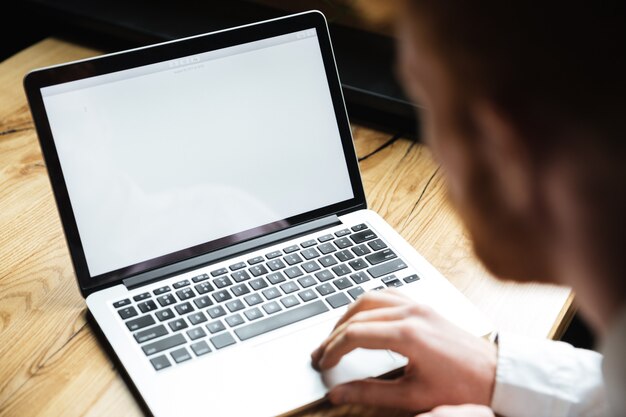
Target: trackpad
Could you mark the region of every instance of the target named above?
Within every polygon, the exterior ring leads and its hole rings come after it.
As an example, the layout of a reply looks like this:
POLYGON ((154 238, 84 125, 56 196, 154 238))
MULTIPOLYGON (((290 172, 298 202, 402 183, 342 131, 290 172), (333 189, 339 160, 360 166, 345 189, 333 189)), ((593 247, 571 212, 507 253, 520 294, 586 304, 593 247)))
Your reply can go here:
POLYGON ((348 354, 342 358, 338 365, 322 373, 322 378, 324 383, 329 389, 337 385, 356 380, 379 376, 406 365, 404 358, 399 355, 393 354, 387 350, 375 350, 358 348, 348 354))

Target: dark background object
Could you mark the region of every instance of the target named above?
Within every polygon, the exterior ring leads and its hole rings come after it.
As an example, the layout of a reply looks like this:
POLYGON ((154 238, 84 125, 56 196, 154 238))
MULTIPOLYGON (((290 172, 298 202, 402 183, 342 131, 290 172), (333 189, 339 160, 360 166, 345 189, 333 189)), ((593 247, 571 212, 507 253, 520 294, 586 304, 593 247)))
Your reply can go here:
MULTIPOLYGON (((281 16, 292 12, 254 1, 236 0, 223 1, 197 0, 164 1, 160 0, 21 0, 20 5, 22 26, 18 25, 26 42, 48 33, 60 36, 110 52, 203 33, 281 16)), ((349 116, 353 121, 393 133, 401 132, 405 137, 416 139, 418 131, 414 105, 406 98, 396 79, 393 68, 395 51, 393 39, 383 33, 329 21, 330 30, 349 116)))

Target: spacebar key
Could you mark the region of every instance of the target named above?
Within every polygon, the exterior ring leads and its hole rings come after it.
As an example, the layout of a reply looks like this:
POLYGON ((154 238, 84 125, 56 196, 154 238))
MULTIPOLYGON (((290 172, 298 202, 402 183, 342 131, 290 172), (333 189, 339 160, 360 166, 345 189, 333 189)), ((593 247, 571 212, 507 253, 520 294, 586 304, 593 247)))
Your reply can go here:
POLYGON ((377 278, 408 267, 401 259, 396 259, 391 261, 381 264, 375 266, 368 269, 368 271, 372 276, 373 278, 377 278))
POLYGON ((236 335, 243 341, 259 335, 285 326, 328 311, 330 309, 320 300, 284 312, 242 327, 238 327, 235 331, 236 335))

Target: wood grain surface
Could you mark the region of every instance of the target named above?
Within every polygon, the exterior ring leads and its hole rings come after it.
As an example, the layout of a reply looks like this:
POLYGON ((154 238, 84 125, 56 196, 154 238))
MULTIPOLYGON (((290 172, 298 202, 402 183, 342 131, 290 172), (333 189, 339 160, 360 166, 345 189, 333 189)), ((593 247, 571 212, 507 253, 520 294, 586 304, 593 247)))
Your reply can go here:
MULTIPOLYGON (((22 87, 22 78, 31 69, 97 55, 98 51, 50 38, 35 45, 0 63, 0 416, 133 416, 142 415, 142 410, 112 362, 98 342, 86 319, 86 306, 78 290, 36 135, 22 87)), ((535 284, 523 285, 499 282, 487 273, 473 255, 469 241, 455 214, 446 201, 444 179, 426 147, 398 136, 353 125, 354 138, 369 206, 378 212, 458 288, 492 319, 498 329, 539 337, 558 337, 564 329, 573 311, 573 293, 567 288, 535 284)), ((403 411, 352 406, 336 407, 323 403, 299 412, 297 416, 403 416, 412 414, 403 411)))

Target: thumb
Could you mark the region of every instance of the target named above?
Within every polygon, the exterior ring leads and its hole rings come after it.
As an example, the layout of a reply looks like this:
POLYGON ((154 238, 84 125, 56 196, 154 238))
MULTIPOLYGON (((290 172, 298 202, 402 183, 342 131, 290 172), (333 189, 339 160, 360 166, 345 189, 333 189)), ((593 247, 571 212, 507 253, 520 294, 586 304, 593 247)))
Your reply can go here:
POLYGON ((331 402, 335 404, 358 404, 387 407, 398 407, 406 409, 414 408, 411 395, 411 386, 406 379, 402 378, 391 380, 368 379, 351 382, 337 386, 330 390, 328 396, 331 402))

